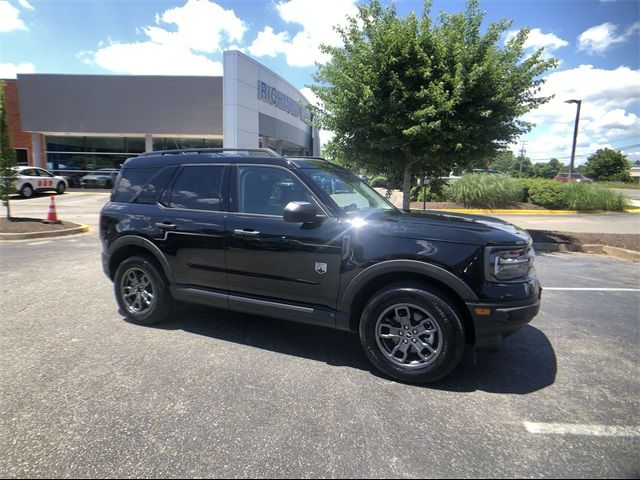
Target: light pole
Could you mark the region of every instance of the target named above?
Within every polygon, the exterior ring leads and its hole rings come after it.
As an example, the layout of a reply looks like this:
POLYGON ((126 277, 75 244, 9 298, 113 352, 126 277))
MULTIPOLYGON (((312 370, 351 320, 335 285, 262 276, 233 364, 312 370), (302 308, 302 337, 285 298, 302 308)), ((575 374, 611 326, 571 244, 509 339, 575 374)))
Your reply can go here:
POLYGON ((577 103, 577 110, 574 129, 573 141, 571 158, 569 170, 569 176, 568 180, 571 182, 573 171, 575 155, 576 146, 579 121, 581 105, 581 100, 572 99, 564 102, 567 103, 577 103))

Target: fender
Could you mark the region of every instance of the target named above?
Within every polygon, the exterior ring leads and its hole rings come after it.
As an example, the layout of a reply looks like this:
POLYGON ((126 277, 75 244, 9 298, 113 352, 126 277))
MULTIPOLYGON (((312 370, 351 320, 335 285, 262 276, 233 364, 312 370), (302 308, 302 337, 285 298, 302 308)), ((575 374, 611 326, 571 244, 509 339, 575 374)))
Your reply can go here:
POLYGON ((125 235, 118 238, 108 247, 107 253, 110 257, 121 248, 131 246, 139 246, 149 251, 158 261, 160 263, 167 278, 171 284, 175 283, 169 263, 161 250, 152 242, 146 238, 134 235, 125 235))
POLYGON ((468 285, 455 275, 441 267, 435 265, 414 260, 390 260, 381 262, 367 268, 354 277, 347 286, 338 303, 338 311, 343 312, 350 312, 352 303, 361 288, 376 277, 382 275, 389 273, 401 272, 416 273, 430 277, 442 283, 453 290, 465 301, 474 301, 478 300, 476 294, 470 289, 468 285))

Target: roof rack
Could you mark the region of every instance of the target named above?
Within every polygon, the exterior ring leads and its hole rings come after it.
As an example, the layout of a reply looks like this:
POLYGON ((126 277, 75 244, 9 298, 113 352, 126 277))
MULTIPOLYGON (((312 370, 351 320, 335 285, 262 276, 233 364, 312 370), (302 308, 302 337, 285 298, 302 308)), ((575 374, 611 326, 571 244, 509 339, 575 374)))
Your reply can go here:
POLYGON ((195 154, 204 153, 217 154, 221 155, 228 154, 235 154, 241 156, 266 157, 281 157, 274 151, 267 148, 190 148, 186 149, 162 150, 160 151, 146 152, 139 155, 139 157, 155 155, 175 155, 197 153, 195 154))
POLYGON ((304 159, 305 160, 309 159, 312 160, 320 160, 331 163, 330 162, 330 161, 325 158, 317 156, 291 155, 287 155, 289 156, 284 156, 284 158, 304 159))

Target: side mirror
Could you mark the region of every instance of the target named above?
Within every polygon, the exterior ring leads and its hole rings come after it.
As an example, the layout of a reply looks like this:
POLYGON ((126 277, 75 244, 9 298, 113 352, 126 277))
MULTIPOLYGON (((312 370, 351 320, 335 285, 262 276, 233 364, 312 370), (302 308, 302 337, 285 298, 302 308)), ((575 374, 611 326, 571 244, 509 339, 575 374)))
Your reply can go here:
POLYGON ((288 203, 284 210, 283 217, 286 222, 297 223, 312 223, 316 221, 317 213, 317 207, 311 203, 299 201, 300 202, 292 202, 288 203))

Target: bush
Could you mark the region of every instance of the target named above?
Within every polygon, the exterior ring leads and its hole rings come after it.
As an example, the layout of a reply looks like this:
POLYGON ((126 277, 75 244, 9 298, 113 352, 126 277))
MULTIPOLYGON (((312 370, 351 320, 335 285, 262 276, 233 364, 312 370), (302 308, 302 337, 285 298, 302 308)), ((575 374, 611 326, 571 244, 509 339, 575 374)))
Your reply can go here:
POLYGON ((566 208, 566 203, 565 192, 567 184, 553 180, 526 180, 527 197, 527 201, 549 209, 562 209, 566 208))
POLYGON ((518 181, 509 177, 498 175, 476 174, 465 175, 450 186, 450 196, 453 201, 463 204, 466 207, 471 207, 494 208, 505 207, 512 203, 522 201, 523 190, 518 181))
POLYGON ((628 207, 628 201, 625 196, 612 191, 592 184, 576 183, 564 183, 553 180, 531 179, 523 180, 518 180, 526 193, 526 200, 537 205, 550 209, 566 209, 584 211, 602 210, 613 211, 619 211, 628 207))
POLYGON ((624 195, 592 185, 586 184, 576 184, 573 183, 564 185, 565 203, 567 208, 572 210, 589 211, 597 210, 618 211, 624 210, 628 205, 628 200, 624 195))
MULTIPOLYGON (((426 202, 444 202, 449 200, 448 194, 450 186, 446 181, 439 179, 434 179, 427 185, 426 192, 426 202)), ((416 185, 411 188, 410 195, 411 201, 416 201, 425 202, 425 190, 423 185, 416 185)))
POLYGON ((376 176, 378 177, 374 177, 371 181, 370 186, 376 188, 386 188, 387 186, 388 181, 386 177, 382 176, 376 176))

